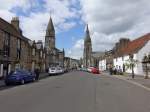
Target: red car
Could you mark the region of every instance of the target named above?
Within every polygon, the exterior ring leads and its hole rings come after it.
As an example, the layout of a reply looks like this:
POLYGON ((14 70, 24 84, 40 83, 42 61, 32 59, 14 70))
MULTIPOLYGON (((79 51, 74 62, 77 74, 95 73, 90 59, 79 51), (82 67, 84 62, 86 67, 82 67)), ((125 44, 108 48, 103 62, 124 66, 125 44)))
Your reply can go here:
POLYGON ((93 67, 91 71, 93 74, 100 74, 100 72, 98 68, 93 67))

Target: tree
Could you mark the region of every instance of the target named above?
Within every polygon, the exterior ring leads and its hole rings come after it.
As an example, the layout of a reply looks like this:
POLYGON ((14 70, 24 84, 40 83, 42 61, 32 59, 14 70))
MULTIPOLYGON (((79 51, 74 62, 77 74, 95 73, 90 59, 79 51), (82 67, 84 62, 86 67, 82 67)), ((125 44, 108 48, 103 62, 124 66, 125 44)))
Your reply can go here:
POLYGON ((138 62, 138 60, 135 60, 133 57, 133 55, 129 55, 129 59, 128 60, 127 59, 125 64, 126 70, 130 69, 132 72, 132 78, 134 78, 135 77, 134 70, 135 67, 138 62))

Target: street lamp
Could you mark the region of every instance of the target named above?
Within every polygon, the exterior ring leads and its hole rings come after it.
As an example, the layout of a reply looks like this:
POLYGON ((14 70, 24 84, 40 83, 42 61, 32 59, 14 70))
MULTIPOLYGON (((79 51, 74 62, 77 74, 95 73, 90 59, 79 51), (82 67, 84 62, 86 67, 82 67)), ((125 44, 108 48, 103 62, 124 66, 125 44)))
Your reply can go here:
POLYGON ((143 69, 146 73, 145 78, 146 79, 148 79, 148 72, 150 61, 150 53, 147 57, 147 55, 145 55, 142 61, 143 69))

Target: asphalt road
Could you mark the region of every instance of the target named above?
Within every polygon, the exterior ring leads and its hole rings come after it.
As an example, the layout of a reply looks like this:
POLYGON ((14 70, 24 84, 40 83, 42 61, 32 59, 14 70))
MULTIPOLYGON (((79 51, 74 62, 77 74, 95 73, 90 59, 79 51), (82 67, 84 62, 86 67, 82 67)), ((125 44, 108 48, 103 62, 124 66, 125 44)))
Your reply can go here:
POLYGON ((110 76, 104 75, 94 75, 89 73, 81 72, 72 72, 59 76, 55 76, 47 78, 35 83, 31 83, 26 85, 18 86, 9 89, 1 90, 0 93, 0 112, 150 112, 150 92, 145 89, 127 82, 110 76))

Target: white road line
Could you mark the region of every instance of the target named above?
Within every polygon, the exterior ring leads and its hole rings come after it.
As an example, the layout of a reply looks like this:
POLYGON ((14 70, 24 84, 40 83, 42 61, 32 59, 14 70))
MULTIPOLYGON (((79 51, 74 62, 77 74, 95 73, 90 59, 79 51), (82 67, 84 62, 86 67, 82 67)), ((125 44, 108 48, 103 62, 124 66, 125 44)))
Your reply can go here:
POLYGON ((145 89, 149 91, 150 91, 150 88, 147 87, 143 85, 136 82, 125 79, 122 77, 114 76, 112 76, 117 78, 125 81, 135 85, 145 89))

